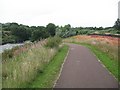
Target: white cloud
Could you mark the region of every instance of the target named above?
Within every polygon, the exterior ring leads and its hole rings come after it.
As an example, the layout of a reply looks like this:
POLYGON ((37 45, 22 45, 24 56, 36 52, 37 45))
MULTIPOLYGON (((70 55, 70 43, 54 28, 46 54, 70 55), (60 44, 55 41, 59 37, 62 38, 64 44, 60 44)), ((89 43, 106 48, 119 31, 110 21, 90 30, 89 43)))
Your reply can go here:
POLYGON ((56 24, 59 25, 71 24, 73 26, 112 26, 117 18, 118 16, 118 1, 120 0, 0 0, 0 12, 1 10, 0 18, 0 22, 4 23, 9 22, 15 22, 24 24, 29 25, 46 25, 51 22, 56 24))

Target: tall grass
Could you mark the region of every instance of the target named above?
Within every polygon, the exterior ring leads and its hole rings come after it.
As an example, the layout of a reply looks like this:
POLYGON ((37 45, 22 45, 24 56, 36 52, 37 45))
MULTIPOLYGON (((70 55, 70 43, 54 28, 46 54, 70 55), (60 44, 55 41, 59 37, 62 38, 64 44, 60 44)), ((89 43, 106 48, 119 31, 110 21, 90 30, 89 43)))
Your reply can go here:
MULTIPOLYGON (((63 62, 65 58, 69 48, 67 45, 62 45, 62 48, 61 46, 58 52, 57 52, 55 56, 47 66, 47 67, 44 68, 43 73, 39 74, 38 75, 36 79, 34 80, 36 81, 30 82, 32 83, 28 85, 29 88, 53 88, 53 87, 55 83, 59 73, 60 73, 60 69, 63 62)), ((53 89, 49 89, 51 90, 53 89)))
POLYGON ((2 62, 2 80, 3 80, 2 82, 3 88, 20 88, 18 87, 22 88, 24 87, 29 83, 34 80, 38 72, 40 73, 44 72, 42 71, 43 69, 55 55, 57 51, 57 49, 55 48, 48 48, 44 47, 44 44, 47 42, 42 41, 44 42, 39 42, 35 44, 30 46, 29 49, 28 49, 24 51, 18 55, 14 57, 10 58, 4 62, 2 62))

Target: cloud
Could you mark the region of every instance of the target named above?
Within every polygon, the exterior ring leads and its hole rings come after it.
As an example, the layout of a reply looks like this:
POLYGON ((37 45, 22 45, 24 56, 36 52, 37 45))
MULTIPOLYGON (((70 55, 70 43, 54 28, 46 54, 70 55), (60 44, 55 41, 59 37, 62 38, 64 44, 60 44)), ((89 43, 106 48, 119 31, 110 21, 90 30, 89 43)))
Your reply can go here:
POLYGON ((52 22, 58 25, 64 25, 69 23, 70 24, 73 26, 112 26, 117 18, 118 16, 118 1, 120 0, 0 0, 0 10, 1 12, 0 17, 0 22, 4 23, 9 22, 15 22, 24 24, 29 25, 45 25, 51 22, 52 22))

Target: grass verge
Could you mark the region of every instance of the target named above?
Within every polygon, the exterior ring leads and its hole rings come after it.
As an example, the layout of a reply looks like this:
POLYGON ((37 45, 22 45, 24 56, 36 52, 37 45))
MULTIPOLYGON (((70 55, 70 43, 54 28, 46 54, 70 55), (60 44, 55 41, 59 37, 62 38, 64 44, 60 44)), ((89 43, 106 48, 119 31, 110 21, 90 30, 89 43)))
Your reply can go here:
POLYGON ((56 55, 51 61, 44 69, 42 73, 39 73, 36 79, 29 85, 27 86, 30 88, 52 88, 59 73, 60 69, 65 57, 67 54, 68 50, 68 46, 64 45, 59 51, 56 55))
POLYGON ((86 44, 87 43, 71 42, 75 44, 79 44, 79 45, 82 45, 88 47, 105 66, 116 78, 118 80, 118 78, 120 78, 120 75, 118 75, 119 73, 118 73, 118 62, 115 61, 113 60, 107 55, 107 53, 104 52, 98 48, 97 48, 97 46, 94 46, 90 44, 86 44), (118 77, 119 76, 119 77, 118 77))

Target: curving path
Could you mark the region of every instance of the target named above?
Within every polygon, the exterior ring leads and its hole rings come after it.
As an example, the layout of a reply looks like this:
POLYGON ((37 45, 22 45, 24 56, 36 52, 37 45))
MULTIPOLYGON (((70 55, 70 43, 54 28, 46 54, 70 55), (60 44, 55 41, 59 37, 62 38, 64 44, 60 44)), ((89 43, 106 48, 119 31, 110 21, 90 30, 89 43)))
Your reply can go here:
POLYGON ((89 49, 83 46, 78 45, 74 44, 69 44, 70 48, 67 58, 65 62, 60 76, 55 85, 55 88, 118 88, 118 83, 116 79, 110 74, 106 68, 102 66, 102 65, 93 54, 89 49))

